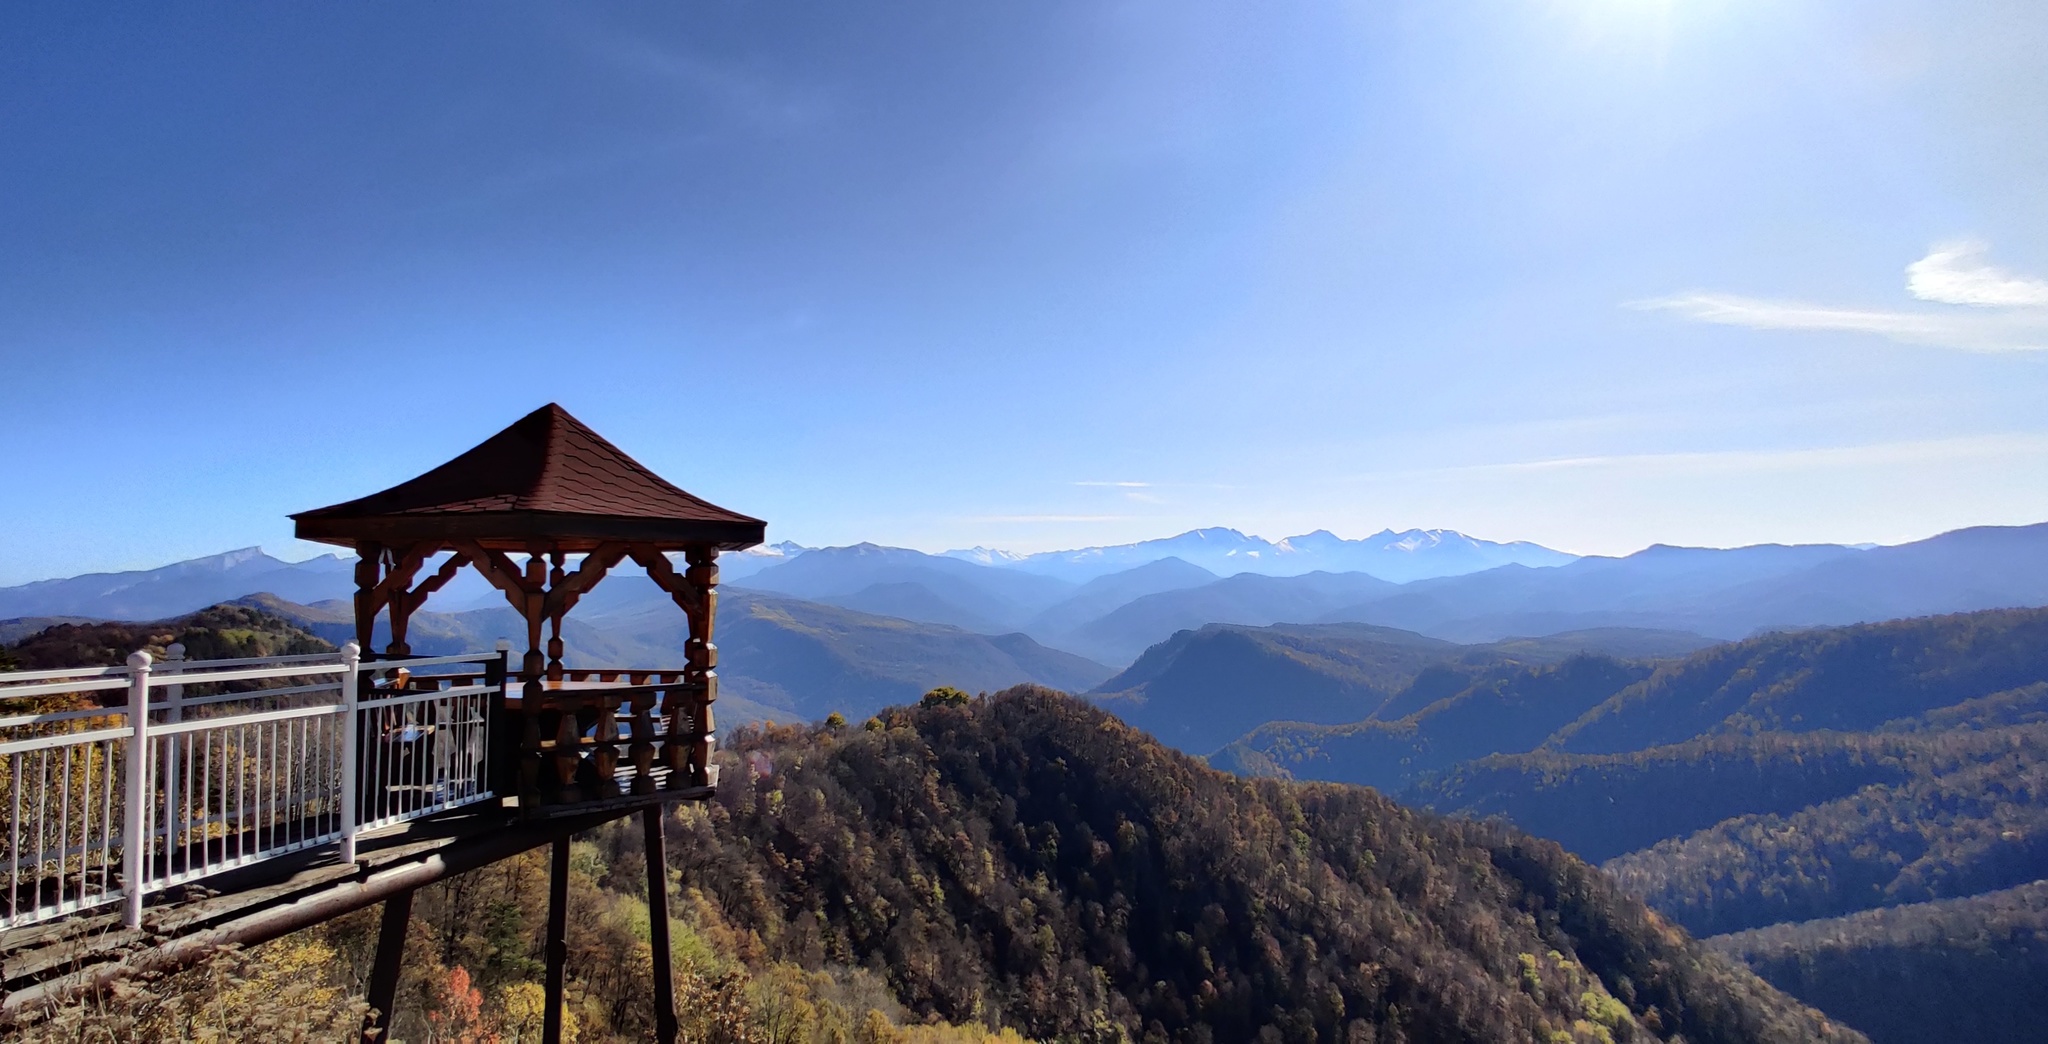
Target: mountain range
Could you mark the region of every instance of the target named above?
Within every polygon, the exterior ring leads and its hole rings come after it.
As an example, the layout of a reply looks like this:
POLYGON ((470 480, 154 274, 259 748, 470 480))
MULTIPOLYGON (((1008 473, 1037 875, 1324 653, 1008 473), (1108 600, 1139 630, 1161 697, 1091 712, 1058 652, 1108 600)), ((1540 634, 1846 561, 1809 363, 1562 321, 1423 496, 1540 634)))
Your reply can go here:
MULTIPOLYGON (((1198 530, 1167 540, 1026 557, 981 551, 932 554, 871 544, 815 549, 784 543, 728 555, 721 562, 727 587, 986 635, 1024 633, 1042 645, 1119 668, 1178 632, 1211 624, 1366 623, 1468 644, 1617 627, 1690 633, 1726 641, 1773 629, 1836 625, 1926 614, 2048 604, 2048 525, 1964 529, 1897 546, 1764 545, 1727 549, 1654 546, 1627 556, 1573 558, 1524 544, 1491 544, 1436 530, 1349 541, 1315 534, 1271 544, 1228 530, 1198 530), (1381 571, 1313 569, 1278 574, 1269 555, 1292 555, 1286 567, 1371 564, 1381 571), (1491 555, 1547 558, 1559 564, 1512 562, 1462 573, 1491 555), (1438 575, 1397 580, 1425 567, 1438 575), (1218 574, 1248 562, 1259 568, 1218 574)), ((330 556, 288 564, 252 548, 147 571, 83 576, 0 589, 0 621, 18 618, 154 619, 261 592, 306 605, 350 595, 350 560, 330 556)), ((668 600, 643 576, 621 569, 584 599, 573 618, 587 623, 666 605, 668 600)), ((441 613, 497 608, 503 600, 480 579, 463 572, 429 603, 441 613)))
POLYGON ((1177 558, 1223 576, 1247 572, 1288 577, 1311 572, 1362 572, 1396 583, 1433 577, 1460 575, 1510 564, 1536 567, 1562 565, 1578 557, 1528 542, 1496 543, 1449 530, 1385 530, 1362 539, 1346 540, 1324 529, 1274 542, 1227 528, 1211 526, 1167 538, 1120 545, 1026 554, 979 548, 943 552, 943 556, 989 566, 1083 582, 1165 558, 1177 558))

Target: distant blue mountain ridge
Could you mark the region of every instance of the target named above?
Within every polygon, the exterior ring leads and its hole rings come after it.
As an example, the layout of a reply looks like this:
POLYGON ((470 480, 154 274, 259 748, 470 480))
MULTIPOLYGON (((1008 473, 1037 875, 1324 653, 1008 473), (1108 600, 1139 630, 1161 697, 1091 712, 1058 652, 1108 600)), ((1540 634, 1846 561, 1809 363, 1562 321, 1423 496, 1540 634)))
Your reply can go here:
MULTIPOLYGON (((1936 613, 2048 605, 2048 525, 1964 529, 1897 546, 1765 545, 1728 549, 1655 546, 1624 557, 1572 556, 1530 544, 1485 542, 1447 531, 1408 531, 1346 541, 1322 531, 1273 543, 1228 529, 1206 529, 1137 544, 1030 555, 974 550, 934 554, 870 544, 814 549, 784 542, 722 557, 722 576, 731 588, 985 635, 1025 634, 1043 645, 1118 668, 1178 632, 1212 625, 1366 623, 1469 644, 1613 627, 1685 632, 1727 641, 1767 629, 1838 625, 1936 613)), ((159 619, 260 592, 305 605, 350 595, 352 560, 330 555, 290 564, 252 548, 142 571, 88 575, 0 589, 0 621, 22 618, 159 619)), ((635 570, 620 570, 583 600, 574 615, 593 624, 666 604, 666 598, 635 570)), ((433 597, 429 608, 448 614, 502 607, 502 597, 467 571, 433 597)))
POLYGON ((1325 529, 1272 542, 1228 528, 1212 527, 1139 543, 1022 555, 984 548, 946 551, 945 557, 1081 582, 1173 556, 1223 577, 1247 572, 1275 576, 1291 576, 1314 572, 1360 572, 1395 583, 1434 577, 1460 575, 1512 564, 1536 567, 1564 565, 1579 557, 1529 542, 1500 543, 1476 538, 1451 530, 1385 530, 1361 539, 1343 539, 1325 529))

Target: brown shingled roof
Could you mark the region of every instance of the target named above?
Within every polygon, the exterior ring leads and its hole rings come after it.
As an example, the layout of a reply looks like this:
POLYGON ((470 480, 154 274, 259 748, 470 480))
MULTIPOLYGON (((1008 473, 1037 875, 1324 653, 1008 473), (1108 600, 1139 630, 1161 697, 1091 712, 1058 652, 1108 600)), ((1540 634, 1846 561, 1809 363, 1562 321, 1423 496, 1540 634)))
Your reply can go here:
POLYGON ((733 550, 762 542, 766 523, 709 503, 665 481, 552 402, 443 465, 401 484, 356 500, 292 515, 300 538, 354 547, 364 543, 396 544, 459 537, 506 550, 524 550, 537 541, 565 551, 584 551, 605 540, 630 540, 677 546, 709 544, 733 550))

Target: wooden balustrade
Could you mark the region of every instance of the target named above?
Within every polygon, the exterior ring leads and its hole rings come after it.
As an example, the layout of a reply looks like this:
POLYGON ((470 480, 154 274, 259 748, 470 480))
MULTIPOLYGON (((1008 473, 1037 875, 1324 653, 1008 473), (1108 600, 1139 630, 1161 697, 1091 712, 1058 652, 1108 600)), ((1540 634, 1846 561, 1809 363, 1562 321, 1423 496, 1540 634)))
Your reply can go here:
POLYGON ((708 738, 697 733, 706 686, 686 681, 683 670, 564 669, 560 679, 545 678, 527 682, 507 708, 521 732, 516 751, 516 784, 522 807, 532 815, 546 816, 674 797, 709 786, 711 781, 694 756, 708 738))

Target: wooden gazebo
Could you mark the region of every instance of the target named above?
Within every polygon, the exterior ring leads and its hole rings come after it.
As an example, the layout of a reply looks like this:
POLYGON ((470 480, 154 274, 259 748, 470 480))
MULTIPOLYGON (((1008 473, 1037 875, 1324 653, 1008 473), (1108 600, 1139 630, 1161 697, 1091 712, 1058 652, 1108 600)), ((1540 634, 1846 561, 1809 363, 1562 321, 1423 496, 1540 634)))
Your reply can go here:
POLYGON ((719 551, 752 547, 764 539, 765 522, 708 503, 663 480, 556 405, 548 404, 440 467, 376 494, 293 515, 299 538, 350 547, 357 552, 355 614, 358 643, 369 650, 377 616, 388 613, 390 638, 385 657, 406 658, 408 621, 430 595, 468 566, 501 591, 525 622, 527 647, 519 666, 519 695, 508 700, 491 729, 499 793, 516 793, 527 815, 581 813, 600 803, 654 799, 709 786, 717 684, 713 633, 719 551), (561 629, 564 616, 616 566, 630 558, 685 612, 690 631, 679 671, 565 668, 561 629), (424 580, 418 576, 430 559, 448 554, 424 580), (682 553, 687 568, 677 570, 668 555, 682 553))
MULTIPOLYGON (((376 494, 293 515, 299 538, 350 547, 357 553, 355 623, 359 646, 369 650, 379 613, 388 614, 390 641, 380 661, 408 659, 408 618, 464 568, 473 568, 505 596, 525 622, 527 650, 490 711, 488 769, 494 792, 517 798, 521 816, 529 820, 644 809, 655 947, 657 1018, 661 1039, 673 1040, 676 1026, 668 982, 666 893, 660 811, 663 803, 709 797, 717 780, 712 765, 717 654, 713 638, 719 551, 751 547, 764 540, 765 522, 711 504, 662 479, 551 402, 439 467, 376 494), (682 609, 689 626, 680 669, 570 668, 563 663, 562 619, 614 568, 630 558, 682 609), (679 552, 686 566, 679 571, 669 556, 679 552), (421 571, 446 554, 423 580, 421 571)), ((554 844, 547 946, 547 1041, 559 1040, 568 850, 565 837, 554 844)), ((395 991, 410 897, 388 900, 369 1000, 387 1013, 395 991)), ((397 685, 447 683, 438 678, 400 680, 397 685)))

